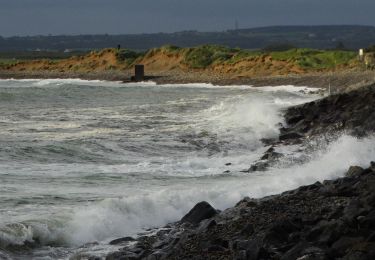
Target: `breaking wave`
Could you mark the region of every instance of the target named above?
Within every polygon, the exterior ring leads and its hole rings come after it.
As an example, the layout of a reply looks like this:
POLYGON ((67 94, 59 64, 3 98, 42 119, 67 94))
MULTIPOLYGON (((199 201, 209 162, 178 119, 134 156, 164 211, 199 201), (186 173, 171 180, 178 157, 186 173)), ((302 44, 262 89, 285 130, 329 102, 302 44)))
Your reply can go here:
MULTIPOLYGON (((5 197, 1 202, 0 249, 33 248, 47 245, 53 247, 66 247, 68 254, 83 244, 96 241, 105 244, 111 239, 123 236, 133 236, 147 228, 158 227, 179 219, 199 201, 206 200, 217 208, 224 209, 234 204, 245 196, 259 198, 315 182, 338 177, 351 165, 364 166, 375 157, 375 138, 358 139, 345 135, 305 157, 286 166, 281 164, 261 173, 242 173, 267 150, 259 139, 277 137, 283 120, 282 110, 289 106, 314 100, 320 96, 308 94, 309 88, 296 88, 289 86, 258 88, 241 86, 216 87, 210 84, 195 84, 158 86, 153 83, 124 84, 119 82, 87 81, 71 79, 58 80, 16 80, 0 81, 0 98, 5 97, 0 104, 3 113, 0 123, 0 176, 5 197)), ((285 152, 299 156, 297 147, 285 152)))

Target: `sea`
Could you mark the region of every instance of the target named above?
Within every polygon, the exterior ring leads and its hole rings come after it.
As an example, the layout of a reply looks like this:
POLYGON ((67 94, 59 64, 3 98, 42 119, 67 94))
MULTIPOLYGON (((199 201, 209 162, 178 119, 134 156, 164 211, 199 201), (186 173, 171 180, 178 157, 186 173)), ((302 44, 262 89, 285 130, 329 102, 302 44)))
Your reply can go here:
POLYGON ((288 107, 316 100, 322 97, 313 88, 289 86, 266 87, 238 86, 216 86, 209 84, 176 84, 158 85, 152 82, 128 83, 71 79, 32 79, 18 80, 0 80, 0 259, 86 259, 90 256, 104 257, 108 253, 120 249, 108 244, 111 240, 129 235, 135 237, 180 219, 198 202, 207 201, 217 209, 224 210, 245 197, 259 198, 327 179, 341 177, 350 165, 367 166, 375 154, 375 137, 359 139, 343 134, 331 142, 319 141, 307 152, 297 145, 277 146, 276 151, 286 155, 279 162, 262 172, 247 172, 250 166, 259 159, 268 148, 261 140, 265 138, 278 138, 280 127, 284 126, 283 111, 288 107))

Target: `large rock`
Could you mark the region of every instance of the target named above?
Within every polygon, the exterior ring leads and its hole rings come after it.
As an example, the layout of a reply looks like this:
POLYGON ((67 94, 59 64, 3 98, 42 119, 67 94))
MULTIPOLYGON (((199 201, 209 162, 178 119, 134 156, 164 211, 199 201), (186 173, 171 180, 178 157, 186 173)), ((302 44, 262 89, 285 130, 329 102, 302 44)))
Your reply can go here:
POLYGON ((337 131, 346 131, 358 136, 363 136, 375 130, 375 106, 372 105, 375 99, 375 85, 371 85, 360 89, 345 93, 329 96, 320 100, 289 108, 286 112, 285 119, 288 124, 286 128, 282 128, 280 138, 283 141, 296 139, 300 138, 299 135, 308 136, 333 133, 337 131))
POLYGON ((110 243, 108 244, 112 245, 116 245, 128 242, 135 241, 135 239, 131 237, 122 237, 124 238, 120 238, 110 241, 110 243))
POLYGON ((364 170, 362 167, 356 166, 351 166, 348 171, 345 175, 347 177, 356 177, 361 174, 364 170))
POLYGON ((289 133, 282 134, 279 136, 279 140, 281 141, 293 139, 298 139, 302 137, 302 135, 298 133, 293 132, 289 132, 289 133))
POLYGON ((181 220, 181 222, 187 222, 195 225, 200 223, 201 221, 212 217, 216 215, 217 211, 207 202, 203 201, 195 205, 181 220))

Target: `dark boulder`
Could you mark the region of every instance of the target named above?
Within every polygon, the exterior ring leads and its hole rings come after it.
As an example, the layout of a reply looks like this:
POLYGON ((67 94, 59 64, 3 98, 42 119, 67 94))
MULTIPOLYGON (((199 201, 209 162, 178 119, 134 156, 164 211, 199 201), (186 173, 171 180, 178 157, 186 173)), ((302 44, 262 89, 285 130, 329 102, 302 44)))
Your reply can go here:
POLYGON ((123 251, 119 251, 117 252, 116 252, 109 254, 106 256, 106 260, 137 260, 142 258, 137 254, 130 252, 123 251))
POLYGON ((283 154, 275 152, 275 149, 272 147, 270 148, 265 152, 261 158, 261 160, 275 160, 283 156, 281 155, 283 154))
POLYGON ((263 248, 260 242, 256 240, 238 240, 233 243, 232 249, 236 252, 238 252, 237 260, 238 259, 256 260, 259 259, 268 259, 268 255, 267 251, 263 248), (242 257, 246 256, 246 258, 242 257))
POLYGON ((299 138, 298 134, 306 136, 314 136, 322 134, 333 133, 339 131, 344 131, 360 137, 375 131, 375 107, 369 104, 373 104, 375 95, 375 85, 371 85, 348 93, 343 93, 326 97, 320 100, 297 106, 288 108, 284 116, 288 125, 281 130, 280 140, 286 140, 299 138))
POLYGON ((288 132, 290 133, 285 133, 280 135, 279 138, 280 141, 283 141, 293 139, 299 139, 303 137, 301 134, 293 132, 288 132))
POLYGON ((347 177, 356 177, 361 174, 364 170, 362 167, 356 166, 351 166, 348 171, 345 175, 347 177))
POLYGON ((366 228, 371 229, 375 228, 375 209, 368 214, 368 215, 363 218, 360 219, 359 223, 362 228, 366 228))
POLYGON ((279 220, 274 222, 266 232, 263 241, 264 243, 272 245, 277 245, 282 244, 288 241, 289 235, 298 230, 300 228, 294 223, 293 223, 288 219, 282 219, 284 220, 279 220))
POLYGON ((281 260, 299 259, 308 260, 328 260, 329 258, 325 250, 321 248, 313 246, 310 244, 304 242, 300 242, 292 248, 281 257, 281 260))
POLYGON ((135 241, 135 239, 131 237, 125 237, 117 239, 110 241, 110 243, 108 244, 112 245, 116 245, 121 244, 127 242, 135 241))
POLYGON ((268 169, 269 165, 269 163, 267 162, 258 162, 256 163, 252 165, 251 166, 246 172, 265 171, 268 169))
POLYGON ((181 220, 182 223, 187 222, 195 225, 200 223, 202 220, 210 218, 216 215, 217 211, 207 202, 203 201, 195 205, 181 220))
POLYGON ((361 243, 364 241, 364 238, 360 237, 349 237, 343 236, 335 242, 333 243, 332 248, 334 251, 336 256, 337 255, 342 256, 349 252, 354 245, 361 243))

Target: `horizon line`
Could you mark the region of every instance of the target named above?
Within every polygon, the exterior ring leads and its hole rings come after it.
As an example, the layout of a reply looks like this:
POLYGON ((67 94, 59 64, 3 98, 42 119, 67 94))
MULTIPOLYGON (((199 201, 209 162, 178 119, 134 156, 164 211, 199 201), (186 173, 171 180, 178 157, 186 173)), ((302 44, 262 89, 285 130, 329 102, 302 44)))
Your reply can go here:
POLYGON ((147 32, 133 33, 81 33, 77 34, 73 33, 69 34, 42 34, 24 35, 20 35, 4 36, 0 35, 0 38, 7 39, 7 38, 24 37, 48 37, 71 36, 109 36, 138 35, 146 35, 167 34, 171 34, 188 32, 209 33, 218 33, 238 31, 245 30, 262 29, 267 28, 271 28, 294 27, 370 27, 375 28, 375 25, 357 24, 320 24, 304 25, 302 24, 298 25, 294 25, 287 24, 283 25, 270 25, 266 26, 246 27, 235 29, 227 29, 219 31, 220 30, 204 31, 200 31, 196 29, 183 30, 179 31, 169 32, 151 32, 145 33, 147 32))

